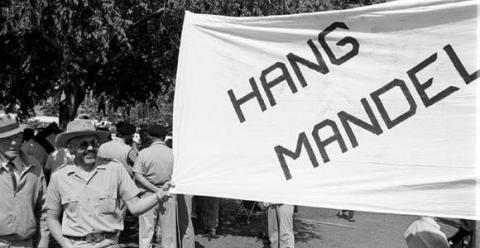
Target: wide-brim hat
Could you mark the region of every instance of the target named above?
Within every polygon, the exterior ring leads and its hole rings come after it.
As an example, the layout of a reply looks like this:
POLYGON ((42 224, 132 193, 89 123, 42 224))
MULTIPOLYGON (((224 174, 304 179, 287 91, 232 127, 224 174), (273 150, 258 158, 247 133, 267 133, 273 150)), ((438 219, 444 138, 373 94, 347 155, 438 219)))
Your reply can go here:
POLYGON ((68 141, 77 137, 91 135, 93 135, 97 137, 100 143, 102 143, 107 140, 108 136, 110 136, 110 132, 106 131, 102 131, 96 130, 93 124, 90 120, 84 119, 76 119, 76 120, 69 122, 67 126, 66 132, 61 133, 56 136, 56 143, 58 147, 65 147, 68 141))
POLYGON ((7 115, 5 116, 0 117, 0 138, 6 138, 17 134, 23 132, 27 125, 23 124, 19 124, 16 120, 7 115))

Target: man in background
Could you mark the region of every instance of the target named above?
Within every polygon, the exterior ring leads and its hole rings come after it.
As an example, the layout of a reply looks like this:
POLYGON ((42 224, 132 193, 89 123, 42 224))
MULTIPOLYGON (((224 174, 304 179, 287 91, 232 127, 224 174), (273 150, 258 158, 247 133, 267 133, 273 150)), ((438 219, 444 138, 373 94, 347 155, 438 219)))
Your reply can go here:
MULTIPOLYGON (((194 239, 193 226, 190 219, 191 200, 190 203, 190 209, 182 194, 173 197, 147 212, 139 217, 139 242, 140 248, 148 248, 152 247, 152 243, 156 243, 153 239, 156 230, 160 232, 156 234, 156 240, 161 240, 161 248, 177 248, 177 233, 179 236, 180 247, 185 248, 194 248, 194 239)), ((152 140, 151 146, 140 151, 133 169, 137 183, 142 192, 142 197, 148 197, 153 194, 164 184, 171 179, 173 168, 173 152, 164 142, 167 131, 163 126, 155 125, 151 125, 147 130, 152 140)))
POLYGON ((98 154, 99 157, 109 159, 115 159, 121 162, 121 163, 125 168, 130 176, 133 177, 132 168, 136 159, 138 153, 136 149, 131 146, 133 142, 133 136, 137 128, 132 124, 122 121, 117 123, 116 128, 116 136, 110 141, 103 144, 99 147, 98 154))
POLYGON ((54 144, 55 138, 57 134, 61 132, 58 126, 55 122, 51 122, 46 128, 40 128, 37 134, 22 145, 22 150, 28 155, 35 158, 43 166, 41 167, 45 166, 48 156, 51 153, 55 150, 54 144))

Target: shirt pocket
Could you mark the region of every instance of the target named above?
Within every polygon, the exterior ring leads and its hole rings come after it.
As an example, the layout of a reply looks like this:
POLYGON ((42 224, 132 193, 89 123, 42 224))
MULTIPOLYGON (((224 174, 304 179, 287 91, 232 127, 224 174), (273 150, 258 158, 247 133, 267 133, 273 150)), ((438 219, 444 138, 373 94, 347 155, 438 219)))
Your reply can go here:
POLYGON ((98 205, 100 212, 100 213, 107 214, 113 214, 116 212, 117 206, 117 195, 112 192, 99 192, 98 195, 98 205))
POLYGON ((66 213, 67 215, 72 216, 77 216, 77 215, 79 208, 79 198, 78 196, 70 195, 66 195, 66 197, 62 197, 61 201, 62 205, 62 207, 66 213))

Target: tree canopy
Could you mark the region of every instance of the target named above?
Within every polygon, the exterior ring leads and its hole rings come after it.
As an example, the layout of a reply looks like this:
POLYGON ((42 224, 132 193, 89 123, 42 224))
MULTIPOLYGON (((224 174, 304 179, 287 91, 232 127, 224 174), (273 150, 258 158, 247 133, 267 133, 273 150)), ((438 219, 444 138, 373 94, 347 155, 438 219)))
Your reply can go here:
POLYGON ((60 122, 62 127, 75 117, 78 109, 88 93, 95 99, 98 111, 135 108, 152 108, 158 110, 165 107, 162 103, 171 103, 173 99, 173 92, 182 24, 185 9, 193 12, 233 16, 256 16, 298 13, 347 8, 384 1, 356 0, 271 0, 265 1, 243 0, 163 0, 156 1, 134 0, 0 0, 0 100, 6 112, 17 112, 21 118, 34 115, 33 106, 48 101, 59 105, 60 122))

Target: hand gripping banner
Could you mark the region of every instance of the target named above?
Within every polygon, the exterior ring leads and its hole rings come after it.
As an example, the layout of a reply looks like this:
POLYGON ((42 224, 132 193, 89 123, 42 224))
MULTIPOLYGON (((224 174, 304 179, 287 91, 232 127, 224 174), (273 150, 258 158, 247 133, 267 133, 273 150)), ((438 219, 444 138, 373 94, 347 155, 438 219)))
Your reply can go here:
POLYGON ((410 1, 406 0, 347 10, 281 16, 240 18, 186 13, 182 35, 175 92, 173 128, 175 164, 173 180, 176 184, 175 192, 339 209, 347 209, 377 212, 480 219, 476 199, 479 188, 479 175, 476 170, 478 146, 477 95, 479 69, 478 56, 478 1, 410 1))

